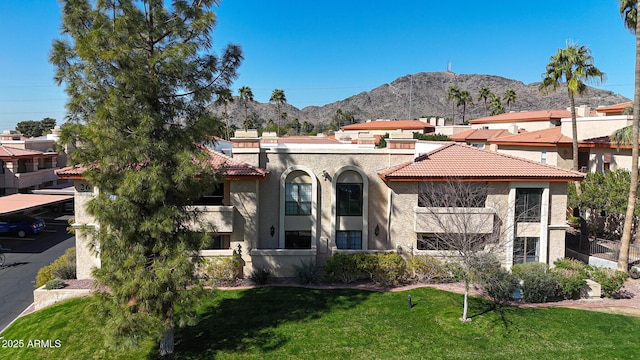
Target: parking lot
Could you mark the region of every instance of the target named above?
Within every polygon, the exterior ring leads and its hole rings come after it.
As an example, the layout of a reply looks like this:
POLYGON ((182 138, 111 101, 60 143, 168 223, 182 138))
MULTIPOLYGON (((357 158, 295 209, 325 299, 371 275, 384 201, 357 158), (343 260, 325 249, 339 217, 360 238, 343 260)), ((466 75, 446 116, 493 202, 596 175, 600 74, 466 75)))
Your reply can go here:
POLYGON ((14 235, 0 236, 0 244, 5 249, 6 261, 4 266, 0 267, 0 318, 0 331, 2 330, 33 302, 33 293, 36 275, 39 269, 49 264, 63 254, 65 250, 75 245, 75 237, 67 231, 68 225, 68 219, 73 215, 59 213, 47 212, 39 214, 46 222, 46 229, 40 233, 20 238, 14 235))

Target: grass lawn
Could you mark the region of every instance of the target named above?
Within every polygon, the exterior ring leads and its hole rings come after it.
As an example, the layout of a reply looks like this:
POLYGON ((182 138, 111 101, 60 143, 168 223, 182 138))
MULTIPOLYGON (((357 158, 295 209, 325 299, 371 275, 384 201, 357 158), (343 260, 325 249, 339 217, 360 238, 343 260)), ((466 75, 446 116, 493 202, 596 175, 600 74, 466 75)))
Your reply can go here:
MULTIPOLYGON (((394 293, 380 293, 355 290, 316 290, 291 287, 266 287, 260 288, 217 292, 202 302, 199 325, 176 330, 176 359, 482 359, 635 359, 640 352, 640 318, 561 308, 529 309, 498 307, 483 299, 471 298, 470 311, 473 321, 461 324, 462 295, 426 288, 394 293), (409 309, 407 299, 410 293, 415 307, 409 309)), ((93 298, 71 300, 21 318, 2 334, 2 346, 11 340, 24 340, 24 346, 18 349, 0 348, 0 359, 152 359, 157 357, 155 345, 150 340, 137 349, 111 350, 104 346, 100 320, 94 316, 93 298), (52 345, 59 339, 59 348, 34 347, 33 340, 49 340, 52 345)))

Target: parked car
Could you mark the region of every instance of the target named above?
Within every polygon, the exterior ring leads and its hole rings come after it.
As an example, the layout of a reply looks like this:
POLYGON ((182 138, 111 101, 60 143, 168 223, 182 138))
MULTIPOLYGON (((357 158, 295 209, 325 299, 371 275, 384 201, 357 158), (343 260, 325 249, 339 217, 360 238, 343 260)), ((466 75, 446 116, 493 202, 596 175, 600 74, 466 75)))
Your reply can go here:
POLYGON ((0 217, 0 233, 16 234, 18 237, 22 238, 29 234, 32 235, 44 230, 46 227, 44 220, 35 218, 27 215, 9 215, 0 217))

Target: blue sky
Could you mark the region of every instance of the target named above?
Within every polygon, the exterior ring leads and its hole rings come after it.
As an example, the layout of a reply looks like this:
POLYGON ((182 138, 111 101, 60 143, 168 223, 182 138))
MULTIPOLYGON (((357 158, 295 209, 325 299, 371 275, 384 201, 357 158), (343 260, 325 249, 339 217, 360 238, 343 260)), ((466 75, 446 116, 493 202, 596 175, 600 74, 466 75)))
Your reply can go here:
MULTIPOLYGON (((233 87, 234 95, 241 86, 251 86, 257 101, 267 102, 273 88, 284 89, 288 102, 299 108, 314 105, 321 106, 374 88, 410 73, 445 71, 449 62, 453 72, 461 74, 490 74, 522 81, 526 84, 539 81, 550 56, 568 40, 590 47, 596 66, 607 74, 607 82, 595 86, 633 98, 633 88, 635 44, 633 35, 624 27, 618 11, 618 0, 601 0, 471 1, 401 0, 389 1, 367 0, 272 0, 223 0, 218 9, 218 24, 213 34, 215 51, 220 51, 229 41, 241 45, 246 56, 233 87)), ((53 81, 53 67, 47 62, 52 40, 59 37, 60 5, 57 0, 2 0, 0 4, 0 32, 3 38, 0 60, 0 130, 13 129, 18 121, 54 117, 60 124, 64 122, 66 95, 53 81)))

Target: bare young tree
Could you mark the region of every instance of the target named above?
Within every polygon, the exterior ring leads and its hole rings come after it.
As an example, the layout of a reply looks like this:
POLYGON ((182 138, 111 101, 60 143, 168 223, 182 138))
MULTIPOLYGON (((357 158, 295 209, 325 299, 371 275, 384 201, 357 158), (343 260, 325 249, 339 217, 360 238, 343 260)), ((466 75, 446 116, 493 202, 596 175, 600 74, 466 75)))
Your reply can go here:
POLYGON ((418 250, 432 250, 449 261, 458 263, 462 270, 462 279, 465 288, 463 310, 461 321, 470 321, 468 314, 468 295, 471 283, 476 279, 478 274, 489 266, 495 266, 497 259, 504 259, 506 240, 506 226, 501 219, 507 214, 508 206, 505 200, 505 192, 484 182, 464 182, 452 180, 445 182, 421 183, 418 204, 424 220, 420 225, 422 234, 418 239, 418 250))

